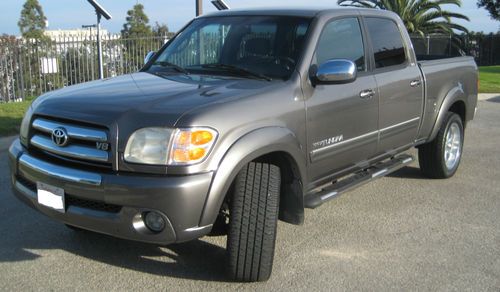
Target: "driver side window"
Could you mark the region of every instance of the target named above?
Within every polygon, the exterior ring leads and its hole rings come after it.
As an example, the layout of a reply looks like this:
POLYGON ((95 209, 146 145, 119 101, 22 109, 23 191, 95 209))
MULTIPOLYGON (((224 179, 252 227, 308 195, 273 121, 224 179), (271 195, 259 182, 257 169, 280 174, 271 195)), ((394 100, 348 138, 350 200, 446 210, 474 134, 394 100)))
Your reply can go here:
POLYGON ((330 22, 325 27, 319 40, 316 52, 316 59, 318 65, 330 59, 345 59, 353 61, 356 64, 358 72, 366 71, 366 66, 364 48, 361 30, 359 20, 356 18, 345 18, 330 22))

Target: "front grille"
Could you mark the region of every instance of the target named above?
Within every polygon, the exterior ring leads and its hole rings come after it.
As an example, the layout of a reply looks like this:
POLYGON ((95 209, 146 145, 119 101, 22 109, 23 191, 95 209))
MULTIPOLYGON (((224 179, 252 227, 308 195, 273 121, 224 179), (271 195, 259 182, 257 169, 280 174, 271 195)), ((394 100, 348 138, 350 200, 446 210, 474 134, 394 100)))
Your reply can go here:
MULTIPOLYGON (((111 213, 118 213, 122 210, 122 206, 91 200, 79 198, 65 192, 65 202, 66 208, 70 206, 74 206, 93 210, 111 213)), ((31 181, 20 175, 16 175, 16 180, 25 187, 36 193, 37 189, 36 183, 31 181)))
POLYGON ((120 212, 122 207, 117 205, 109 204, 101 202, 84 199, 79 198, 68 194, 69 195, 65 195, 65 202, 67 206, 75 206, 88 209, 112 213, 116 213, 120 212))
POLYGON ((37 192, 37 188, 36 183, 33 182, 23 177, 24 176, 17 175, 16 178, 17 181, 30 190, 36 193, 37 192))
POLYGON ((30 141, 30 146, 34 147, 38 152, 47 154, 47 159, 55 158, 99 166, 103 166, 108 168, 112 168, 111 159, 111 147, 107 130, 86 125, 81 125, 75 122, 63 122, 42 117, 37 117, 32 124, 32 135, 30 141))

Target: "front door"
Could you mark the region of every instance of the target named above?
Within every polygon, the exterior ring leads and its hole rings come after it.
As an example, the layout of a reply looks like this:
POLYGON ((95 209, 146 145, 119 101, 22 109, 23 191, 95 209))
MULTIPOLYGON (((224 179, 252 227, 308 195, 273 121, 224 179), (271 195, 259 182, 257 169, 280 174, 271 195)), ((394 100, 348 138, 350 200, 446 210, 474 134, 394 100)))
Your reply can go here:
POLYGON ((309 176, 313 183, 325 178, 336 171, 356 164, 369 158, 375 154, 378 136, 378 119, 379 103, 375 80, 367 69, 366 48, 365 41, 363 37, 359 19, 354 17, 333 20, 325 26, 318 42, 313 63, 318 65, 328 60, 335 59, 347 59, 352 61, 357 65, 358 77, 354 82, 346 84, 316 85, 311 95, 306 101, 308 150, 310 163, 309 176))

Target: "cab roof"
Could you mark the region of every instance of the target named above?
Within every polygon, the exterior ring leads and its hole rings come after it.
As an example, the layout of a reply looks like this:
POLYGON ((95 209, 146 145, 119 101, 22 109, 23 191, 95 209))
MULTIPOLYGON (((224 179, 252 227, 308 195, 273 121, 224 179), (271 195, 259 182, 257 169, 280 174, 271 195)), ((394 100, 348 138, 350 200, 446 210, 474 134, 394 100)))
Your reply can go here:
POLYGON ((297 8, 250 8, 246 9, 232 9, 219 11, 210 13, 200 16, 200 18, 206 17, 223 16, 283 16, 306 17, 312 18, 314 17, 326 15, 376 15, 388 17, 397 17, 395 13, 385 10, 366 8, 303 8, 305 9, 297 8))

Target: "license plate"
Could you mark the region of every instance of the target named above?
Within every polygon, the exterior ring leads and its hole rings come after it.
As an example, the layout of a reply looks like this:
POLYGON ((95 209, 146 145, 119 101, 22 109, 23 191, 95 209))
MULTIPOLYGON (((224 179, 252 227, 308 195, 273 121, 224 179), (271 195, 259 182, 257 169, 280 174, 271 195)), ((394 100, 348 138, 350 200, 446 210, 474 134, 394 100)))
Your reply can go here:
POLYGON ((46 184, 45 183, 37 182, 37 191, 38 203, 45 206, 49 207, 57 211, 64 213, 65 211, 64 189, 46 184))

